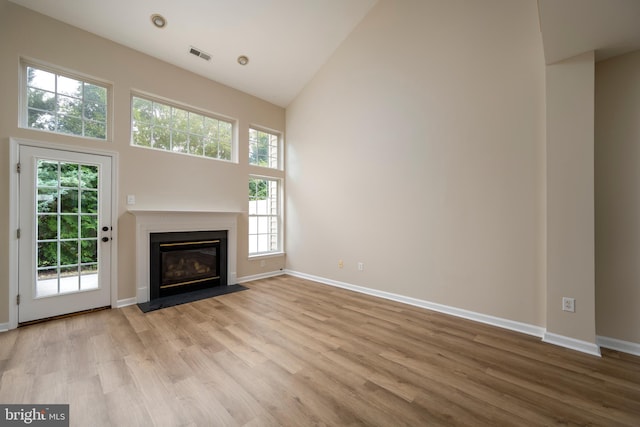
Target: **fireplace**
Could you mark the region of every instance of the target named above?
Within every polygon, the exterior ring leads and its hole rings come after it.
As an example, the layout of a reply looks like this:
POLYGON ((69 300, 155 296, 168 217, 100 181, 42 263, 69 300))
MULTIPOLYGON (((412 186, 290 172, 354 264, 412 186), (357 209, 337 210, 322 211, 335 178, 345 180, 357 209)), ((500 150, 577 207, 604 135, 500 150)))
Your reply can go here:
POLYGON ((151 300, 172 295, 214 287, 227 285, 227 230, 216 231, 162 232, 149 234, 150 249, 149 253, 150 269, 149 273, 150 295, 151 300))

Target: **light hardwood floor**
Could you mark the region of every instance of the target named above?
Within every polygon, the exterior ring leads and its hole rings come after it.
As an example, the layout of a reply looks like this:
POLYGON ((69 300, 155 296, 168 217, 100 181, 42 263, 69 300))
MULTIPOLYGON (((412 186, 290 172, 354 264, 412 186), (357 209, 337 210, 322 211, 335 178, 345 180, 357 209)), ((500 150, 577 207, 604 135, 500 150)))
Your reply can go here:
POLYGON ((0 333, 0 403, 70 403, 71 426, 219 426, 299 426, 322 425, 334 426, 531 425, 640 425, 640 358, 604 349, 602 359, 543 343, 533 337, 288 276, 282 276, 248 283, 249 290, 144 314, 135 306, 72 317, 0 333))

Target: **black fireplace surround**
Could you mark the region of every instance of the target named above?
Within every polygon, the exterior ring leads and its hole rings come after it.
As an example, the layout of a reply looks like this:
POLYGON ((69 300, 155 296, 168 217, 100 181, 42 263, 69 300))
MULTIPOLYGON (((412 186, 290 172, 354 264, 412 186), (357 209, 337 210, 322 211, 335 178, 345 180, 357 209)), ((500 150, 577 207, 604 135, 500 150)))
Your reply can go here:
POLYGON ((227 231, 222 229, 217 231, 202 231, 150 233, 150 300, 220 286, 227 286, 227 231))

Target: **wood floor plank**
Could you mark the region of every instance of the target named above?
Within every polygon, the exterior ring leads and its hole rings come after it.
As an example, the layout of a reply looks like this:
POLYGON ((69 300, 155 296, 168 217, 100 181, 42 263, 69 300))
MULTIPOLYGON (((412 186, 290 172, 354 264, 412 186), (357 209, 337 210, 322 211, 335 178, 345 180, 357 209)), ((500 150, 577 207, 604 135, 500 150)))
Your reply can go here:
POLYGON ((103 392, 99 377, 93 376, 81 378, 71 382, 69 388, 72 392, 68 394, 68 398, 64 403, 69 403, 70 413, 70 418, 78 425, 107 425, 110 421, 108 405, 103 392))
POLYGON ((313 368, 306 368, 297 374, 304 377, 316 390, 323 390, 326 395, 331 397, 342 410, 351 415, 343 415, 341 419, 343 425, 393 426, 412 425, 405 420, 396 416, 377 405, 372 405, 369 394, 366 388, 367 380, 351 372, 340 372, 329 359, 320 358, 315 360, 313 368), (346 422, 347 417, 355 420, 350 423, 346 422))
POLYGON ((180 404, 182 412, 186 415, 182 417, 181 424, 187 424, 189 420, 193 426, 204 426, 208 425, 219 426, 229 426, 231 427, 240 425, 232 416, 222 403, 214 396, 210 392, 209 387, 201 382, 196 378, 192 376, 181 380, 175 384, 175 393, 180 404))
POLYGON ((0 334, 0 403, 70 403, 73 425, 114 426, 302 426, 315 425, 348 426, 439 426, 640 425, 640 357, 603 349, 602 359, 554 346, 533 337, 415 307, 289 276, 280 276, 247 283, 249 290, 146 313, 134 306, 85 314, 24 327, 0 334))
POLYGON ((36 382, 36 377, 35 373, 28 372, 19 368, 15 368, 10 370, 3 370, 0 379, 0 402, 7 404, 17 404, 32 401, 34 392, 33 387, 36 382))
POLYGON ((179 404, 178 398, 175 393, 175 389, 166 387, 168 381, 163 377, 164 373, 159 371, 153 358, 148 353, 144 352, 139 354, 129 355, 125 357, 126 364, 131 373, 133 380, 143 402, 154 424, 160 426, 174 426, 184 423, 182 409, 179 404))
POLYGON ((258 417, 264 417, 265 413, 260 404, 219 365, 215 361, 213 357, 215 353, 209 349, 193 346, 185 349, 181 353, 181 357, 194 371, 199 373, 198 380, 205 386, 207 391, 202 395, 207 396, 212 395, 219 401, 238 424, 243 425, 258 417))
MULTIPOLYGON (((151 427, 155 426, 153 419, 142 398, 140 391, 134 383, 128 383, 109 392, 105 393, 104 398, 109 417, 109 422, 102 425, 104 426, 124 426, 151 427)), ((75 419, 71 419, 70 425, 80 425, 75 419)), ((93 426, 100 426, 94 423, 93 426)))
POLYGON ((222 351, 215 354, 214 357, 218 365, 222 366, 236 382, 246 389, 252 396, 280 425, 318 425, 318 419, 304 407, 295 398, 287 389, 282 387, 277 383, 270 381, 262 374, 266 360, 260 365, 248 366, 232 352, 222 351))

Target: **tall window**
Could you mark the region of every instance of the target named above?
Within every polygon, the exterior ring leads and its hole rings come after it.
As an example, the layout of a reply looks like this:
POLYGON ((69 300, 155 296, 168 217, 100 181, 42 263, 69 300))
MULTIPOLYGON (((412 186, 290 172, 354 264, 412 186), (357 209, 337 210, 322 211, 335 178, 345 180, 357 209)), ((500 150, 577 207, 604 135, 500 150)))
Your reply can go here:
POLYGON ((25 105, 26 109, 22 125, 28 128, 107 140, 108 103, 107 98, 107 87, 98 83, 86 81, 73 76, 43 69, 25 63, 23 68, 25 73, 25 105))
POLYGON ((249 164, 254 165, 277 169, 280 167, 279 162, 279 135, 251 128, 249 129, 249 164))
POLYGON ((257 255, 277 252, 281 250, 280 189, 280 181, 276 179, 252 176, 249 180, 249 255, 257 255))
POLYGON ((232 160, 233 123, 217 118, 138 96, 132 96, 132 145, 204 157, 226 160, 232 160))

